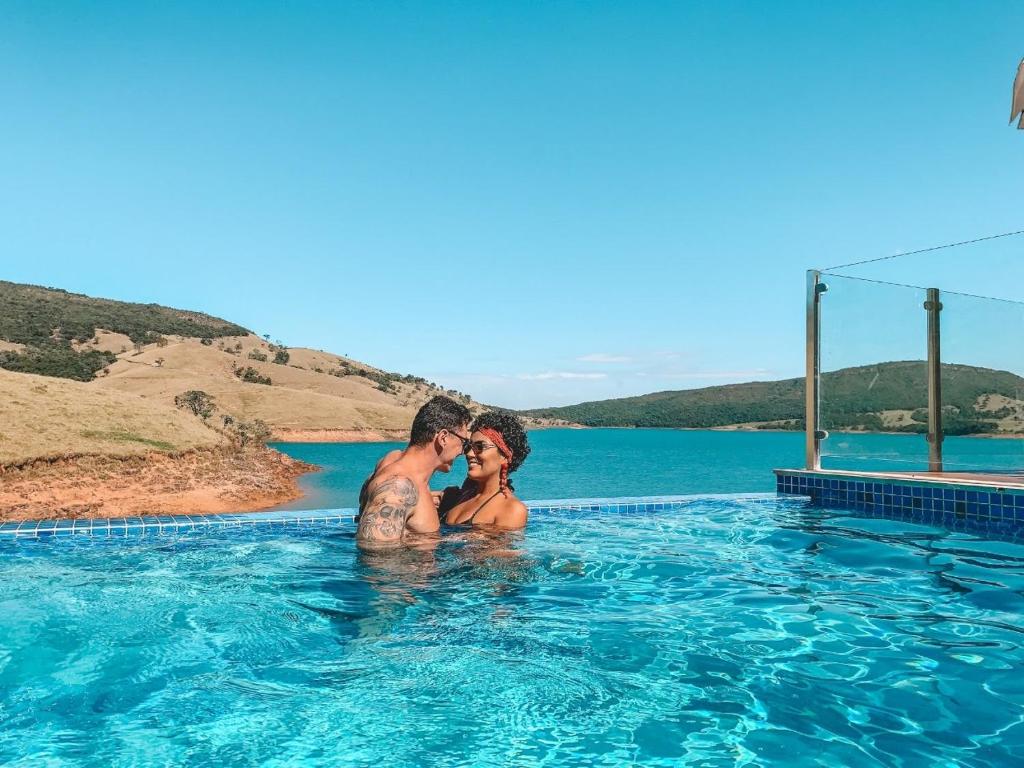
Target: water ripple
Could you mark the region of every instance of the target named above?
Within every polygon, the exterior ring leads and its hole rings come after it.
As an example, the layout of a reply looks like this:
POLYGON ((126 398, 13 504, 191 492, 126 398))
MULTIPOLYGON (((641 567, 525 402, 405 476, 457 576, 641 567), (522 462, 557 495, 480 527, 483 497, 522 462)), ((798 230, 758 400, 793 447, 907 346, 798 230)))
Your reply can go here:
POLYGON ((620 515, 592 512, 535 517, 527 534, 495 537, 459 534, 432 550, 411 550, 392 557, 357 555, 350 533, 264 530, 119 541, 79 539, 0 544, 0 763, 5 765, 432 766, 638 765, 767 766, 998 766, 1024 763, 1024 685, 1021 681, 1024 546, 890 520, 862 520, 796 503, 707 499, 661 513, 620 515))

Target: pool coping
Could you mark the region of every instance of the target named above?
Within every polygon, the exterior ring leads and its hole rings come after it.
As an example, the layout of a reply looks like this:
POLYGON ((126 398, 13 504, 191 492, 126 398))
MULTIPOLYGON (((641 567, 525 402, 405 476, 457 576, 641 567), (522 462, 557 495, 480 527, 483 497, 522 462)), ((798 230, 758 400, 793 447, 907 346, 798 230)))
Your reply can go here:
MULTIPOLYGON (((82 535, 128 537, 152 533, 172 533, 201 530, 221 530, 254 526, 306 527, 320 525, 337 525, 352 522, 358 511, 353 508, 269 511, 233 514, 140 516, 127 517, 27 520, 0 523, 0 539, 82 535)), ((765 502, 779 498, 773 491, 764 493, 710 494, 535 500, 523 502, 532 513, 544 514, 559 511, 592 511, 630 513, 658 511, 703 500, 725 499, 752 502, 765 502)))

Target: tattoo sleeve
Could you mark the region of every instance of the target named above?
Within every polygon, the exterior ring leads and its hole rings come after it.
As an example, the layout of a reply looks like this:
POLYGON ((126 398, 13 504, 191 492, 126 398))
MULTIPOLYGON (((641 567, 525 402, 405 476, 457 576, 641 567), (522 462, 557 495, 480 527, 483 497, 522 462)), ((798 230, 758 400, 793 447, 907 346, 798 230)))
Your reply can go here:
POLYGON ((415 484, 406 477, 393 476, 367 489, 365 503, 359 516, 356 541, 370 545, 400 542, 403 536, 407 519, 413 512, 418 502, 419 494, 415 484))

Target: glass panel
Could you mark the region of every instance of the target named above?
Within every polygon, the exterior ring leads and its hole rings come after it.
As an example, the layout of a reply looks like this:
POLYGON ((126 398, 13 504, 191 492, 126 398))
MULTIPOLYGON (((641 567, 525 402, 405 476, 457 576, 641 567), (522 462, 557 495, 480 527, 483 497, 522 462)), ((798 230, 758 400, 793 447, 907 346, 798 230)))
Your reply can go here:
POLYGON ((822 373, 820 387, 820 426, 831 435, 820 443, 822 468, 870 471, 919 471, 928 469, 927 418, 927 315, 924 307, 925 289, 826 274, 822 277, 829 289, 821 298, 820 360, 822 373))
POLYGON ((984 298, 942 291, 941 333, 943 428, 946 437, 943 444, 943 467, 946 472, 979 472, 1021 475, 1024 468, 1024 366, 1024 346, 1021 342, 1021 332, 1024 328, 1024 305, 1016 302, 984 298))

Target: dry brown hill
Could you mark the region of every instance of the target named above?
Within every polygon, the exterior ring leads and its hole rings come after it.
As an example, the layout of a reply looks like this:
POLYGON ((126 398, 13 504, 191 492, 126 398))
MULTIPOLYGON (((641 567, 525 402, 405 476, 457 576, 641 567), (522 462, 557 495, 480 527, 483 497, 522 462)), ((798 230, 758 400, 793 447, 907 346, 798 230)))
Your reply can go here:
MULTIPOLYGON (((164 404, 173 404, 175 396, 189 390, 200 390, 213 397, 217 410, 215 422, 227 414, 236 419, 261 419, 271 426, 276 440, 372 440, 405 438, 416 410, 430 397, 445 391, 422 380, 397 376, 338 355, 306 348, 287 348, 288 363, 273 363, 278 347, 254 335, 223 337, 204 345, 201 339, 172 336, 155 343, 135 345, 126 337, 99 329, 93 341, 81 346, 113 351, 119 359, 87 386, 96 391, 127 393, 164 404), (271 381, 270 385, 246 381, 237 374, 249 369, 271 381)), ((480 410, 479 404, 463 398, 472 409, 480 410)))
POLYGON ((182 393, 198 391, 212 398, 215 408, 209 422, 219 428, 226 420, 266 422, 276 440, 337 441, 405 439, 415 411, 432 396, 443 393, 456 397, 476 412, 483 408, 462 393, 448 392, 419 377, 390 373, 345 357, 313 349, 286 348, 259 337, 239 325, 203 313, 152 304, 141 304, 99 299, 58 289, 0 281, 0 369, 86 382, 88 391, 133 395, 144 401, 172 407, 182 393))
POLYGON ((0 466, 15 465, 31 460, 93 454, 123 457, 154 452, 182 452, 199 448, 210 448, 227 445, 228 439, 191 414, 159 402, 116 391, 98 389, 80 382, 0 370, 0 466))
POLYGON ((0 370, 0 521, 59 517, 132 516, 154 514, 194 514, 243 511, 271 506, 298 497, 297 476, 313 468, 256 443, 239 444, 238 433, 206 425, 199 417, 153 398, 99 388, 75 381, 0 370))

